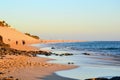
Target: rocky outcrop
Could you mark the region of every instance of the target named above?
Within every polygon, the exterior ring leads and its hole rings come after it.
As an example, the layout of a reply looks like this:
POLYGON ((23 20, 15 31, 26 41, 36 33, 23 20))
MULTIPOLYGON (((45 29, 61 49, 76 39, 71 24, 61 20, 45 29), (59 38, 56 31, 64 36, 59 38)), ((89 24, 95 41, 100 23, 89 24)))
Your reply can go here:
POLYGON ((0 42, 2 43, 3 42, 3 38, 0 34, 0 42))
POLYGON ((60 56, 72 56, 74 54, 70 53, 61 53, 63 54, 52 53, 53 55, 60 56))
POLYGON ((90 53, 81 53, 84 55, 90 55, 90 53))
POLYGON ((10 45, 9 44, 5 44, 3 41, 3 38, 0 34, 0 48, 3 47, 10 47, 10 45))
POLYGON ((37 54, 44 55, 48 56, 52 54, 51 52, 41 51, 26 51, 18 50, 10 48, 10 46, 9 45, 4 43, 2 39, 2 36, 0 36, 0 56, 7 55, 22 55, 31 56, 35 57, 37 54))
POLYGON ((7 55, 25 55, 31 57, 35 57, 37 54, 44 55, 48 56, 52 54, 51 52, 41 51, 26 51, 18 50, 7 47, 1 47, 0 45, 0 56, 7 55))

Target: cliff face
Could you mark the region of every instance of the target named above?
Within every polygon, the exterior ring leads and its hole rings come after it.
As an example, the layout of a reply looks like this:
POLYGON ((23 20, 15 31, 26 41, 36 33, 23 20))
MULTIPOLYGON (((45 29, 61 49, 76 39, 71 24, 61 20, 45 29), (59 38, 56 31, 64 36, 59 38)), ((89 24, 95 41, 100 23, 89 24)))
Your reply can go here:
POLYGON ((3 39, 1 35, 0 36, 0 42, 3 42, 3 39))
POLYGON ((3 40, 3 38, 0 34, 0 47, 10 47, 10 45, 4 43, 3 40))

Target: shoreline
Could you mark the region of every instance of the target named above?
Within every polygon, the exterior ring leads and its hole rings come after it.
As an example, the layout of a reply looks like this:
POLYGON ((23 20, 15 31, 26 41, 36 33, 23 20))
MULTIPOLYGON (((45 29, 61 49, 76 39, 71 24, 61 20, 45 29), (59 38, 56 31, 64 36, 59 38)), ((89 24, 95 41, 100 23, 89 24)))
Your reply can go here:
MULTIPOLYGON (((59 71, 72 69, 77 67, 74 65, 68 65, 58 64, 52 63, 48 63, 46 62, 52 59, 47 58, 35 57, 32 56, 30 57, 26 55, 23 55, 28 53, 26 51, 26 49, 24 54, 24 52, 23 50, 22 54, 20 50, 22 49, 19 50, 12 49, 15 50, 15 52, 13 55, 12 53, 9 55, 5 55, 4 56, 4 57, 0 59, 0 64, 1 62, 0 67, 1 65, 0 71, 1 75, 0 73, 0 79, 4 79, 3 78, 9 79, 10 77, 22 80, 43 80, 41 79, 37 79, 37 77, 43 78, 47 78, 45 77, 52 75, 54 72, 59 71)), ((28 45, 27 43, 27 47, 25 44, 24 46, 20 45, 20 48, 28 47, 35 48, 37 47, 30 46, 31 44, 28 45)), ((8 49, 8 54, 9 54, 9 49, 11 52, 12 48, 14 47, 10 48, 11 49, 7 48, 4 49, 8 49)), ((29 50, 27 51, 29 51, 28 54, 30 54, 31 54, 29 50)), ((44 52, 46 51, 41 51, 44 52)), ((35 51, 36 53, 36 50, 35 51)))
MULTIPOLYGON (((59 45, 54 44, 56 45, 52 44, 54 45, 39 45, 39 47, 43 47, 44 50, 47 49, 50 51, 52 51, 54 53, 76 53, 78 54, 74 56, 74 55, 69 57, 59 56, 60 55, 54 56, 56 55, 50 56, 47 57, 51 58, 55 59, 54 60, 49 62, 52 63, 59 63, 68 64, 68 62, 73 62, 75 64, 80 66, 81 67, 72 70, 60 71, 59 73, 59 71, 55 73, 57 74, 64 77, 76 78, 77 76, 77 79, 83 79, 81 80, 92 78, 105 77, 106 79, 108 75, 109 76, 114 77, 119 76, 120 72, 119 73, 120 69, 118 63, 119 65, 119 60, 120 59, 111 56, 99 55, 95 55, 89 52, 80 52, 80 54, 77 52, 72 52, 71 50, 67 50, 66 47, 64 50, 64 46, 68 46, 66 45, 62 45, 61 43, 60 47, 59 45), (53 48, 55 49, 51 49, 51 46, 55 47, 53 48), (87 53, 90 55, 85 54, 83 53, 87 53), (100 73, 105 72, 102 74, 100 73), (118 61, 116 61, 114 60, 118 60, 118 61), (72 74, 77 74, 75 75, 72 74), (62 46, 61 48, 61 44, 62 46), (78 59, 79 57, 79 61, 78 59), (80 62, 77 62, 78 61, 80 62)), ((44 56, 39 56, 41 57, 45 57, 47 56, 42 55, 44 56)))
POLYGON ((60 76, 55 73, 54 73, 50 75, 49 75, 42 79, 45 80, 79 80, 77 79, 68 78, 60 76))

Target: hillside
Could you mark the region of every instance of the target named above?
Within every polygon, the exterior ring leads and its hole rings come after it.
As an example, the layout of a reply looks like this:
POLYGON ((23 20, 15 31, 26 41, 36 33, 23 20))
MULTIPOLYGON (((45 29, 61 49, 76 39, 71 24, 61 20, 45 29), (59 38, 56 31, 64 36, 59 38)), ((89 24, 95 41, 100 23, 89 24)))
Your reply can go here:
POLYGON ((20 32, 13 28, 4 26, 5 27, 1 26, 0 27, 0 36, 2 36, 3 40, 4 43, 9 44, 10 44, 11 47, 16 49, 20 49, 21 50, 22 49, 23 50, 28 50, 30 49, 25 49, 29 47, 27 47, 23 46, 26 48, 23 49, 21 48, 21 46, 35 43, 40 42, 40 40, 33 38, 24 34, 25 33, 20 32))

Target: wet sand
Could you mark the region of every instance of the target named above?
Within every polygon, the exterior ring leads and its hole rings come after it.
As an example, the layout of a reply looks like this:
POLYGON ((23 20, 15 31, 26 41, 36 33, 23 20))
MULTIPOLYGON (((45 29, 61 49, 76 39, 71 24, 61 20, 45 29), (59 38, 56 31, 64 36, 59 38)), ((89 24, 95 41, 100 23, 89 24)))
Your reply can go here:
POLYGON ((54 73, 51 75, 47 76, 44 78, 42 79, 45 80, 77 80, 79 79, 75 79, 63 77, 59 76, 54 73))

